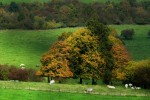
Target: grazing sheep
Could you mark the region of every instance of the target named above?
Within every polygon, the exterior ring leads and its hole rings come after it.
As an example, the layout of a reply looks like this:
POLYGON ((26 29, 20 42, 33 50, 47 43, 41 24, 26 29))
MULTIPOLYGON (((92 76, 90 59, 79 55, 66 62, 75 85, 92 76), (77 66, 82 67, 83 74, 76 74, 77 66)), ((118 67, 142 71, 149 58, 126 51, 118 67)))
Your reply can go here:
POLYGON ((55 82, 56 81, 52 80, 50 81, 50 85, 54 84, 55 82))
POLYGON ((137 87, 134 89, 139 89, 137 90, 141 89, 141 87, 137 87))
POLYGON ((110 85, 107 85, 107 87, 111 89, 115 89, 115 87, 110 85))
POLYGON ((131 87, 133 86, 131 83, 127 84, 131 87))
POLYGON ((136 88, 132 86, 131 89, 135 89, 136 88))
POLYGON ((87 93, 89 93, 93 91, 93 88, 88 88, 84 91, 87 93))
POLYGON ((128 84, 125 84, 125 88, 128 88, 128 84))
POLYGON ((20 67, 25 67, 25 64, 20 64, 20 67))

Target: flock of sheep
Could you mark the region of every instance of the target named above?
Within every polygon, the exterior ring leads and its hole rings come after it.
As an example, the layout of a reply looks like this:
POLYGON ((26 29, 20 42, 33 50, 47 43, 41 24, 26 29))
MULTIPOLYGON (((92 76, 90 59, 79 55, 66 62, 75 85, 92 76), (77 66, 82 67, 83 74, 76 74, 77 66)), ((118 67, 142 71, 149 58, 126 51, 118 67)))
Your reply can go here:
MULTIPOLYGON (((126 88, 137 89, 141 89, 141 87, 132 86, 134 85, 130 83, 129 84, 125 84, 125 88, 128 89, 126 88)), ((84 91, 87 93, 94 91, 93 90, 93 88, 88 88, 84 91)), ((107 85, 107 87, 111 89, 115 89, 116 87, 115 86, 107 85)), ((24 70, 25 68, 25 64, 20 64, 21 69, 24 70)), ((55 83, 54 79, 53 81, 52 79, 49 84, 51 85, 55 83)))

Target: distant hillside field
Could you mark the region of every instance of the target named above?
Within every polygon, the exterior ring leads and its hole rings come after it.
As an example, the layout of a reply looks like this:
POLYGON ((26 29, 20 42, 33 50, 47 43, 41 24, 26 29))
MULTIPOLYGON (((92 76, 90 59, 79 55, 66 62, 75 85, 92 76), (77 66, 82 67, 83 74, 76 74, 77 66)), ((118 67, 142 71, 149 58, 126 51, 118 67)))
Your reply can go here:
POLYGON ((121 30, 128 29, 129 29, 133 28, 135 32, 135 35, 133 36, 133 40, 127 40, 126 39, 125 44, 129 52, 133 59, 134 60, 150 59, 150 38, 148 38, 148 32, 150 29, 150 25, 117 25, 115 26, 114 24, 113 26, 117 31, 120 35, 121 31, 121 30))
MULTIPOLYGON (((35 2, 48 2, 52 0, 0 0, 0 2, 5 3, 3 4, 8 4, 13 1, 14 2, 19 2, 17 3, 24 2, 30 3, 35 2)), ((90 3, 99 2, 104 3, 108 1, 112 1, 116 3, 118 3, 122 0, 78 0, 84 3, 90 3)), ((139 1, 149 1, 147 0, 136 0, 139 1)))
POLYGON ((77 29, 78 28, 62 28, 64 29, 46 30, 0 30, 0 64, 6 64, 19 66, 22 63, 26 64, 28 68, 29 67, 35 67, 37 63, 38 65, 41 57, 44 52, 48 51, 51 45, 56 41, 58 36, 63 32, 73 31, 77 29))
MULTIPOLYGON (((47 52, 52 44, 56 41, 57 41, 57 37, 63 32, 75 31, 79 28, 59 28, 61 29, 45 30, 0 30, 0 64, 6 64, 19 66, 22 63, 26 64, 28 68, 29 67, 35 68, 36 64, 40 64, 40 60, 43 53, 47 52)), ((120 31, 124 29, 131 28, 135 29, 135 35, 133 40, 132 40, 125 41, 125 43, 134 61, 135 60, 139 60, 146 59, 150 58, 150 39, 147 34, 150 29, 150 25, 140 25, 142 26, 136 25, 113 25, 112 27, 116 28, 116 29, 119 35, 120 33, 120 31)))

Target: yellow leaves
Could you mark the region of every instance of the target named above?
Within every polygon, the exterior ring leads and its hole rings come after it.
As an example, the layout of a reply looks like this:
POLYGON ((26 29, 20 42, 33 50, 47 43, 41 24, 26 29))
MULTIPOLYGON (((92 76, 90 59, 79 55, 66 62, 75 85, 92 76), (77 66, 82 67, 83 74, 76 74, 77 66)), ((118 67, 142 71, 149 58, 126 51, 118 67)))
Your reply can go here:
POLYGON ((108 36, 110 37, 108 37, 113 44, 123 44, 121 40, 111 35, 108 36))
POLYGON ((117 70, 113 70, 113 77, 116 77, 114 78, 121 81, 125 79, 125 73, 122 71, 117 70))
POLYGON ((6 13, 4 12, 6 11, 2 8, 0 8, 0 14, 6 13))
POLYGON ((40 71, 37 71, 36 74, 38 76, 42 76, 44 74, 40 71))

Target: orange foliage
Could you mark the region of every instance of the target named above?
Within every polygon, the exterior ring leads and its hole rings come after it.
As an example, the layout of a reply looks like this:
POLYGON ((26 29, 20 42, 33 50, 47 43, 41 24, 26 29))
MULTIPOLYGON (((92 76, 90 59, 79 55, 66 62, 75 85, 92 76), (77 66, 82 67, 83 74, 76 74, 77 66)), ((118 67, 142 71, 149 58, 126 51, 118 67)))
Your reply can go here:
POLYGON ((37 73, 40 73, 39 76, 40 74, 41 76, 41 72, 43 76, 60 77, 72 77, 73 75, 73 74, 70 69, 69 66, 69 62, 68 60, 70 55, 69 52, 71 48, 64 42, 63 41, 59 41, 57 42, 56 42, 46 54, 44 54, 41 60, 42 66, 39 72, 37 73))

